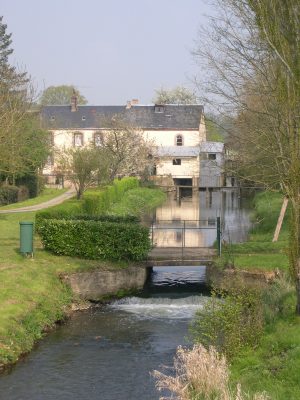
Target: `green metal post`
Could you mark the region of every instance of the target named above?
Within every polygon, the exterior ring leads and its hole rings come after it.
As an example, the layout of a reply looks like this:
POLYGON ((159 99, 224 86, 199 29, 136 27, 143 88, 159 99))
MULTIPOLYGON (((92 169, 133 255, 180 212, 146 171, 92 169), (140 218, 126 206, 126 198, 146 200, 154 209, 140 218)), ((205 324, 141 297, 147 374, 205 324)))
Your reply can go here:
POLYGON ((221 254, 221 221, 220 217, 217 217, 217 239, 218 253, 219 257, 221 254))
POLYGON ((25 255, 30 254, 33 256, 33 231, 34 223, 32 222, 27 222, 24 221, 20 222, 20 252, 25 255))

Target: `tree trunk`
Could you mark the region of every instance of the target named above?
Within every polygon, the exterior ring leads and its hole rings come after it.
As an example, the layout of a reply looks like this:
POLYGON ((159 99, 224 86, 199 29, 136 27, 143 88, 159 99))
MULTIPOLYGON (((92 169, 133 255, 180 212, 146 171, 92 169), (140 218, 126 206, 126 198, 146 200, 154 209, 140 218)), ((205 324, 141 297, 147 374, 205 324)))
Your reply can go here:
MULTIPOLYGON (((296 282, 296 293, 297 299, 296 310, 296 314, 299 315, 300 315, 300 274, 298 274, 296 282)), ((298 265, 300 261, 299 259, 298 263, 298 265)))

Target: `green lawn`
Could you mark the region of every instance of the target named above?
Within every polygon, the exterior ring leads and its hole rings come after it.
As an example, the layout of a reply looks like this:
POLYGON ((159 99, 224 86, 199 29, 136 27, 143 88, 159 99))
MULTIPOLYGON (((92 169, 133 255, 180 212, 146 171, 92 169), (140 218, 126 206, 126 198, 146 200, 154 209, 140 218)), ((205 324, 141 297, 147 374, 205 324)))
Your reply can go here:
MULTIPOLYGON (((42 337, 44 329, 48 326, 52 326, 57 320, 63 317, 74 298, 68 287, 63 284, 59 277, 60 274, 95 269, 107 269, 126 268, 129 264, 122 262, 94 261, 62 256, 56 256, 44 251, 38 237, 35 237, 34 252, 34 258, 24 258, 19 252, 19 221, 35 221, 35 212, 29 213, 7 214, 0 214, 0 365, 16 361, 21 354, 30 350, 36 340, 42 337)), ((72 199, 67 201, 58 207, 80 210, 80 202, 72 199)), ((44 194, 36 199, 36 204, 45 200, 44 194)))
POLYGON ((4 206, 0 206, 0 210, 8 210, 12 209, 19 208, 36 205, 45 202, 54 198, 66 192, 69 189, 57 189, 45 188, 42 193, 37 197, 26 200, 22 202, 15 203, 8 205, 4 206))

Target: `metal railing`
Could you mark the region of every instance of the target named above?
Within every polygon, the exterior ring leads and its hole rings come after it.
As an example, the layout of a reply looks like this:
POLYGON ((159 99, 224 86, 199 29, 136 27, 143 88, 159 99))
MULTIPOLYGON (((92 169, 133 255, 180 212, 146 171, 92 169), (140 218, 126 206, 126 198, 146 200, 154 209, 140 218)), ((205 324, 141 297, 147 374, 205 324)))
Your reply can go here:
POLYGON ((221 222, 220 217, 203 220, 178 220, 174 219, 170 220, 160 220, 152 222, 150 228, 152 246, 157 245, 155 241, 155 232, 161 232, 168 245, 159 244, 159 247, 181 247, 182 249, 188 247, 212 247, 213 242, 210 246, 195 245, 191 245, 192 238, 199 242, 199 237, 197 237, 197 233, 205 232, 205 230, 214 230, 215 232, 212 242, 217 241, 218 250, 218 254, 221 254, 221 222), (187 233, 191 233, 188 244, 186 239, 187 233), (168 238, 168 234, 173 231, 174 233, 173 237, 168 238))

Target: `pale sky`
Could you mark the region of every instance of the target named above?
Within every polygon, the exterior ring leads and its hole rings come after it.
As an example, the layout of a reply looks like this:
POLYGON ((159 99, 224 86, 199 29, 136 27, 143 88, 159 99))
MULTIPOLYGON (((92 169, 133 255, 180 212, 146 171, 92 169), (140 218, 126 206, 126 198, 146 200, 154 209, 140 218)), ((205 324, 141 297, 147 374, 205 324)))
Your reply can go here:
POLYGON ((0 15, 3 15, 3 22, 8 25, 7 32, 12 34, 14 52, 9 61, 27 70, 39 92, 50 85, 74 84, 88 100, 89 104, 108 105, 120 105, 132 98, 138 98, 142 104, 151 103, 155 90, 163 86, 167 89, 181 84, 194 90, 190 80, 199 70, 191 55, 199 26, 207 24, 207 14, 213 13, 205 0, 49 0, 1 0, 0 15))

